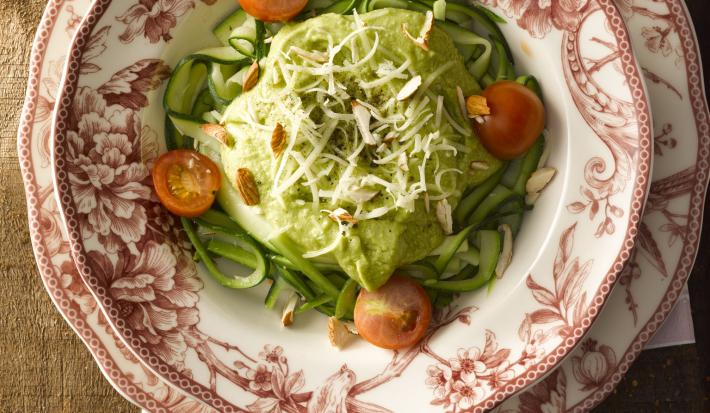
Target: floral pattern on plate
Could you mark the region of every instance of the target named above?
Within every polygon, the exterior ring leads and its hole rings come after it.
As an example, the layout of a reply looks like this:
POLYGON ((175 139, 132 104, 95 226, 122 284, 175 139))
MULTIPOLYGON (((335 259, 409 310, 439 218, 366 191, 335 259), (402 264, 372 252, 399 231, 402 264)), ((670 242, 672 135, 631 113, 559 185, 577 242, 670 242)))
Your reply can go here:
MULTIPOLYGON (((448 323, 435 324, 430 330, 431 347, 427 339, 411 350, 394 375, 391 365, 400 356, 395 352, 388 365, 376 349, 360 347, 344 357, 327 356, 315 364, 298 358, 299 367, 315 378, 315 389, 302 394, 280 395, 283 386, 260 384, 255 390, 250 376, 264 380, 267 372, 257 367, 241 371, 250 354, 264 339, 302 357, 307 347, 307 336, 285 342, 285 333, 273 343, 275 330, 267 334, 241 323, 252 321, 233 317, 214 319, 231 299, 212 310, 204 309, 222 294, 203 285, 182 234, 153 225, 169 219, 149 191, 148 166, 152 159, 143 157, 143 147, 156 148, 142 133, 156 118, 146 115, 150 92, 161 84, 164 63, 150 56, 166 47, 147 35, 151 48, 106 36, 122 5, 104 0, 93 4, 75 39, 55 120, 54 166, 61 213, 65 216, 73 257, 81 274, 108 320, 130 349, 145 365, 175 386, 215 408, 227 411, 253 410, 266 399, 279 400, 263 408, 336 409, 347 402, 366 403, 373 409, 383 409, 387 401, 376 397, 377 404, 360 398, 365 384, 380 376, 388 378, 366 388, 368 392, 396 381, 397 386, 416 386, 417 369, 411 369, 422 353, 436 358, 455 351, 457 343, 487 342, 493 329, 506 360, 509 365, 493 381, 456 381, 453 385, 456 411, 490 409, 552 368, 572 349, 596 317, 631 250, 646 193, 650 163, 650 118, 639 69, 634 62, 625 28, 613 5, 602 0, 586 5, 576 27, 565 27, 562 36, 562 69, 569 89, 557 98, 573 101, 589 129, 574 125, 587 139, 557 142, 555 161, 586 165, 584 169, 564 170, 566 185, 587 182, 582 191, 593 192, 595 202, 604 204, 605 215, 599 223, 556 208, 538 208, 552 222, 552 236, 560 233, 559 249, 553 261, 551 248, 543 249, 536 258, 528 251, 530 273, 547 273, 547 261, 554 262, 551 275, 535 281, 531 278, 506 298, 517 302, 506 323, 495 322, 486 311, 473 313, 477 326, 491 325, 487 332, 467 328, 465 340, 460 329, 439 329, 448 323), (577 63, 595 57, 599 37, 617 51, 608 61, 622 67, 622 72, 577 63), (577 259, 570 260, 574 238, 587 249, 606 252, 581 266, 577 259), (250 328, 250 336, 222 333, 250 328), (558 148, 568 146, 570 159, 565 159, 558 148), (100 70, 87 74, 84 68, 87 63, 100 70), (349 364, 352 371, 346 375, 340 366, 349 364), (375 377, 355 384, 355 377, 375 377), (606 22, 604 32, 597 29, 598 22, 606 22), (222 323, 219 334, 213 326, 222 323)), ((568 187, 558 186, 563 202, 574 202, 568 187)), ((570 111, 563 116, 568 127, 577 122, 570 111)), ((550 128, 559 129, 559 119, 552 119, 550 128)), ((496 291, 486 303, 496 303, 496 291)), ((411 400, 412 408, 423 401, 411 400)))
MULTIPOLYGON (((33 242, 43 280, 60 311, 83 339, 114 386, 135 403, 152 411, 158 411, 162 408, 180 410, 179 405, 193 406, 186 411, 194 411, 195 406, 167 388, 154 376, 144 369, 130 353, 111 350, 122 346, 116 336, 93 316, 97 310, 94 300, 83 285, 66 254, 68 244, 55 207, 47 169, 41 169, 49 160, 46 155, 49 136, 40 132, 48 125, 47 117, 40 114, 51 111, 58 75, 53 75, 61 66, 65 45, 79 17, 88 4, 54 0, 49 4, 34 46, 29 90, 18 139, 25 181, 32 185, 27 188, 33 242), (63 269, 54 273, 47 263, 50 256, 63 269), (77 307, 67 305, 69 301, 81 304, 82 312, 67 311, 77 307), (38 83, 54 86, 38 93, 38 83), (145 388, 147 392, 136 398, 135 388, 145 388), (70 297, 68 301, 57 301, 57 297, 70 297), (59 41, 53 46, 50 36, 59 41), (92 329, 99 333, 91 335, 92 329)), ((678 285, 682 286, 693 260, 666 259, 668 271, 648 267, 641 278, 639 271, 626 272, 620 283, 635 286, 635 307, 643 316, 638 322, 636 314, 625 338, 613 339, 617 355, 629 351, 621 363, 609 368, 612 372, 611 384, 619 381, 625 369, 619 372, 619 364, 629 365, 666 315, 675 299, 673 293, 678 285), (655 282, 655 275, 669 277, 668 288, 660 292, 660 298, 644 296, 644 285, 655 282), (655 308, 660 299, 665 303, 655 308), (642 329, 644 334, 633 336, 642 329)), ((707 177, 707 160, 708 134, 707 117, 701 117, 707 110, 703 102, 696 48, 688 18, 681 2, 668 1, 669 11, 661 21, 673 21, 676 31, 684 33, 684 40, 691 52, 685 55, 681 67, 688 65, 688 78, 683 74, 673 88, 682 90, 685 83, 693 94, 693 105, 699 109, 700 115, 697 120, 699 136, 700 158, 700 168, 690 167, 683 182, 688 189, 675 192, 693 193, 693 199, 701 199, 704 192, 703 179, 707 177)), ((559 396, 558 389, 566 389, 565 373, 552 375, 532 391, 520 396, 523 405, 532 408, 559 396)), ((600 384, 592 394, 578 391, 574 386, 562 393, 567 398, 567 406, 595 404, 608 394, 614 386, 600 384)), ((625 307, 622 289, 615 289, 608 308, 592 330, 592 334, 607 337, 604 333, 606 314, 623 312, 625 307)), ((641 57, 647 79, 657 84, 654 72, 663 68, 664 60, 645 59, 641 57)), ((676 144, 694 146, 693 134, 676 135, 676 144)), ((680 165, 695 164, 693 158, 681 163, 674 145, 666 155, 680 165)), ((685 228, 698 226, 699 213, 687 214, 685 228)), ((697 237, 687 236, 686 240, 691 258, 697 247, 697 237)), ((682 124, 675 105, 673 110, 666 111, 673 124, 682 124)), ((631 25, 634 41, 639 40, 638 25, 631 25)), ((649 226, 649 236, 660 236, 657 227, 649 226)), ((671 188, 681 181, 670 182, 660 187, 671 188)), ((682 205, 674 209, 674 215, 681 215, 682 205)), ((680 103, 692 108, 688 98, 680 103)), ((662 124, 659 130, 668 130, 667 124, 662 124)), ((666 161, 662 158, 656 162, 656 166, 666 161)), ((564 368, 572 364, 568 359, 564 368)), ((436 383, 433 378, 426 383, 436 383)))

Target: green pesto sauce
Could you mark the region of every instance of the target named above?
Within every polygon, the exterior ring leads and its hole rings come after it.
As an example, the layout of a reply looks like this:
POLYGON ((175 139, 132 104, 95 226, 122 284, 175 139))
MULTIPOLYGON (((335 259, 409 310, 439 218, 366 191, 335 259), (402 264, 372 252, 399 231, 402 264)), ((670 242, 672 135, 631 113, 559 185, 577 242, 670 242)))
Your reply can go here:
MULTIPOLYGON (((302 185, 305 176, 278 197, 272 196, 272 186, 280 159, 274 159, 271 149, 271 132, 277 122, 283 125, 289 139, 293 139, 292 119, 276 109, 278 104, 291 108, 298 104, 303 108, 318 107, 314 93, 284 93, 287 84, 282 71, 276 68, 284 62, 283 54, 295 46, 308 51, 326 51, 328 44, 337 44, 356 29, 354 17, 329 14, 316 17, 300 23, 288 24, 274 37, 269 55, 263 63, 261 76, 256 88, 236 98, 226 111, 226 121, 236 142, 232 148, 223 148, 221 155, 226 175, 233 186, 237 168, 249 168, 257 179, 261 200, 254 211, 276 228, 285 228, 290 237, 306 252, 321 249, 334 241, 340 228, 321 209, 334 210, 341 207, 353 214, 356 206, 343 198, 334 205, 325 197, 314 209, 310 187, 302 185), (253 121, 266 127, 258 128, 243 119, 250 113, 254 115, 253 121)), ((426 165, 427 182, 433 184, 437 163, 439 170, 457 168, 464 174, 448 173, 442 177, 442 184, 451 194, 446 198, 454 209, 466 188, 477 185, 502 166, 483 148, 459 109, 456 87, 461 87, 465 97, 480 92, 452 41, 444 31, 434 27, 427 52, 403 35, 401 27, 404 22, 416 38, 426 19, 422 13, 396 9, 382 9, 360 16, 368 27, 380 27, 378 51, 372 59, 352 72, 337 73, 334 78, 345 87, 350 96, 379 108, 396 95, 408 79, 394 79, 379 87, 363 90, 359 82, 376 80, 378 65, 390 59, 396 68, 407 59, 412 61, 410 68, 424 79, 443 65, 454 63, 427 88, 435 96, 444 96, 444 106, 457 123, 465 127, 467 134, 458 133, 444 118, 437 129, 433 117, 419 133, 423 136, 438 131, 449 140, 465 147, 469 151, 439 153, 437 162, 430 158, 426 165), (470 171, 471 161, 485 161, 491 166, 487 171, 470 171)), ((370 291, 384 284, 397 267, 424 258, 443 241, 445 235, 436 217, 436 202, 432 201, 428 212, 420 195, 412 213, 400 207, 379 218, 361 221, 351 228, 335 250, 315 260, 337 262, 347 274, 370 291)), ((384 176, 395 173, 390 166, 378 166, 373 163, 374 148, 368 148, 360 154, 353 175, 362 176, 369 174, 384 176)), ((347 148, 356 132, 348 129, 335 131, 322 153, 332 153, 336 149, 347 148)), ((337 165, 318 182, 321 188, 330 189, 337 184, 345 167, 337 165)), ((392 197, 382 189, 379 194, 365 204, 364 212, 392 203, 392 197)), ((418 168, 424 156, 422 152, 410 156, 408 176, 411 182, 419 180, 418 168)), ((301 73, 294 77, 292 85, 300 89, 312 84, 324 76, 301 73)), ((328 121, 328 117, 315 108, 307 115, 316 125, 328 121)), ((386 114, 404 113, 410 102, 397 102, 386 114)), ((336 64, 345 65, 352 55, 347 47, 335 60, 336 64)), ((291 159, 282 180, 299 165, 291 159)), ((432 114, 437 112, 435 97, 427 105, 432 114)), ((374 43, 374 30, 366 33, 369 42, 374 43)), ((303 148, 310 143, 295 144, 295 149, 303 148)), ((370 50, 359 50, 361 57, 370 50)), ((351 107, 339 111, 350 113, 351 107)))

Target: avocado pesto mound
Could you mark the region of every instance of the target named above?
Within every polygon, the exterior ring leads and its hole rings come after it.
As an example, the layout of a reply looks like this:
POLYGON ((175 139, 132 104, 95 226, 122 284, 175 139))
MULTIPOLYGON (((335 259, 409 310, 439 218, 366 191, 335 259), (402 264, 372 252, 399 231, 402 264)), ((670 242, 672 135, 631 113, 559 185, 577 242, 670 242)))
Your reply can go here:
POLYGON ((309 259, 337 263, 346 273, 370 291, 384 284, 396 268, 427 257, 452 230, 451 211, 456 207, 465 189, 481 182, 501 167, 501 163, 486 152, 474 135, 460 98, 481 92, 450 38, 431 21, 431 15, 396 9, 384 9, 357 16, 327 14, 283 27, 273 38, 268 57, 262 60, 259 84, 236 98, 225 111, 222 122, 235 143, 222 147, 221 157, 227 179, 238 189, 240 171, 250 171, 259 193, 259 201, 249 209, 272 226, 274 233, 287 233, 309 259))

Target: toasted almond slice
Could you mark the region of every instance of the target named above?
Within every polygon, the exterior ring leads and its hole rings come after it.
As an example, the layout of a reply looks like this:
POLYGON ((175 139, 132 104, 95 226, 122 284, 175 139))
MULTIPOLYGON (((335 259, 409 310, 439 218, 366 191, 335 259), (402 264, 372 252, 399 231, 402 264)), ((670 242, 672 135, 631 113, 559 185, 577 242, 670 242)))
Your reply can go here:
POLYGON ((286 327, 290 326, 294 322, 294 317, 295 309, 299 301, 299 297, 297 293, 292 292, 289 297, 289 298, 282 311, 282 317, 281 321, 283 326, 286 327))
POLYGON ((527 193, 525 197, 525 201, 526 205, 533 206, 537 201, 541 194, 540 192, 536 192, 534 193, 527 193))
POLYGON ((430 200, 428 192, 424 192, 424 197, 423 195, 424 200, 425 210, 428 214, 430 211, 430 200))
POLYGON ((359 333, 356 326, 355 326, 354 322, 347 321, 343 322, 343 323, 348 330, 351 334, 356 336, 360 334, 359 333))
POLYGON ((344 348, 351 340, 353 336, 345 325, 341 321, 334 317, 330 317, 328 321, 328 337, 331 344, 332 345, 337 348, 340 349, 344 348))
POLYGON ((236 185, 242 199, 246 205, 253 206, 259 204, 260 198, 257 185, 251 171, 246 168, 240 168, 237 170, 236 185))
POLYGON ((484 96, 476 95, 472 95, 467 98, 466 103, 466 108, 469 118, 474 118, 485 115, 490 115, 491 113, 489 106, 487 104, 487 100, 484 96))
POLYGON ((538 193, 542 191, 549 183, 555 175, 557 171, 554 167, 544 167, 539 169, 532 173, 532 174, 526 183, 526 192, 530 194, 533 193, 538 193))
POLYGON ((513 238, 512 231, 511 227, 507 224, 503 224, 498 227, 498 230, 503 232, 503 243, 502 250, 500 255, 495 269, 495 273, 497 278, 501 278, 508 267, 512 259, 513 249, 513 238))
POLYGON ((338 208, 329 214, 329 218, 334 221, 339 223, 342 222, 346 222, 354 225, 358 223, 358 220, 354 217, 346 210, 342 208, 338 208))
POLYGON ((422 83, 422 77, 418 75, 409 80, 402 88, 399 92, 396 97, 398 101, 403 101, 411 97, 418 90, 422 83))
POLYGON ((484 161, 472 161, 470 164, 470 169, 473 171, 485 171, 490 169, 490 166, 488 162, 484 161))
POLYGON ((407 37, 417 45, 426 51, 429 51, 429 42, 430 36, 434 26, 434 17, 432 11, 427 11, 424 24, 420 33, 419 37, 415 38, 408 30, 408 27, 406 23, 403 23, 401 27, 404 34, 407 37))
POLYGON ((436 208, 436 212, 437 218, 442 228, 447 235, 453 233, 453 228, 452 209, 446 198, 437 202, 436 208))
POLYGON ((271 142, 271 146, 272 152, 275 158, 279 157, 285 148, 286 144, 286 137, 283 126, 279 123, 277 123, 272 134, 271 142))
POLYGON ((370 126, 371 114, 367 107, 361 104, 356 100, 352 101, 352 106, 353 114, 355 117, 358 128, 364 140, 366 145, 377 145, 378 143, 376 139, 373 135, 370 130, 370 126))
POLYGON ((328 62, 329 58, 328 54, 320 51, 308 51, 295 46, 291 46, 290 50, 296 54, 304 59, 317 63, 324 63, 328 62))
POLYGON ((218 124, 202 124, 201 128, 206 134, 215 139, 224 145, 230 146, 229 140, 230 142, 229 136, 225 128, 218 124))
POLYGON ((247 92, 252 89, 257 83, 259 79, 260 69, 258 61, 254 61, 245 74, 242 88, 243 92, 247 92))

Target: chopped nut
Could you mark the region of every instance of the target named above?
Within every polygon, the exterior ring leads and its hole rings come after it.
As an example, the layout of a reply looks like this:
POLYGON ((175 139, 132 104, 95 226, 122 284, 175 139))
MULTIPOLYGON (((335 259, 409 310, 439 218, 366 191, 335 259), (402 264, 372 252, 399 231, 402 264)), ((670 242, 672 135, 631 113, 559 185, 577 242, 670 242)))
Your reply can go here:
POLYGON ((424 50, 429 52, 429 41, 432 30, 433 32, 434 21, 434 17, 432 11, 427 11, 424 24, 420 33, 419 37, 415 38, 408 30, 407 24, 403 23, 401 27, 404 34, 418 46, 424 50))
POLYGON ((508 267, 512 259, 513 249, 513 238, 512 231, 511 227, 507 224, 503 224, 498 227, 498 230, 504 233, 502 250, 500 255, 495 269, 495 273, 497 278, 501 278, 508 267))
POLYGON ((527 193, 525 197, 525 201, 526 205, 533 206, 537 201, 541 194, 540 192, 536 192, 534 193, 527 193))
POLYGON ((245 204, 251 206, 259 204, 260 198, 257 186, 253 175, 249 169, 245 168, 240 168, 237 170, 236 185, 241 197, 245 204))
POLYGON ((422 77, 418 75, 408 81, 402 88, 399 92, 396 97, 398 101, 403 101, 411 97, 418 89, 422 83, 422 77))
POLYGON ((282 314, 282 319, 281 319, 283 327, 288 327, 293 323, 294 319, 294 314, 296 306, 299 301, 299 296, 294 292, 292 292, 288 300, 283 309, 282 314))
POLYGON ((338 208, 329 214, 329 218, 334 221, 339 223, 343 222, 347 222, 353 225, 357 224, 358 220, 354 217, 346 210, 342 208, 338 208))
POLYGON ((467 98, 466 103, 466 108, 469 118, 476 118, 480 116, 486 115, 490 115, 491 113, 489 106, 487 104, 487 100, 484 96, 476 95, 472 95, 467 98))
POLYGON ((447 199, 443 199, 438 202, 436 206, 436 212, 437 218, 442 228, 447 235, 453 233, 453 228, 452 209, 447 199))
POLYGON ((539 169, 538 169, 531 175, 526 184, 526 191, 528 194, 532 194, 540 192, 546 187, 555 175, 557 171, 554 167, 544 167, 539 169))
POLYGON ((260 69, 258 61, 254 61, 246 73, 244 77, 243 84, 242 88, 243 92, 247 92, 252 89, 257 83, 259 79, 260 69))
POLYGON ((328 321, 328 337, 331 345, 340 349, 344 348, 351 340, 353 336, 345 325, 341 321, 334 317, 330 317, 328 321))
POLYGON ((202 131, 206 133, 206 134, 220 142, 221 144, 229 146, 230 145, 229 140, 230 142, 229 136, 225 128, 218 124, 202 124, 201 127, 202 131))
POLYGON ((277 123, 273 132, 272 131, 271 146, 272 152, 275 158, 279 157, 285 148, 286 144, 285 132, 283 126, 279 123, 277 123))
POLYGON ((470 169, 473 171, 485 171, 490 169, 490 166, 488 162, 482 161, 472 161, 470 164, 470 169))

